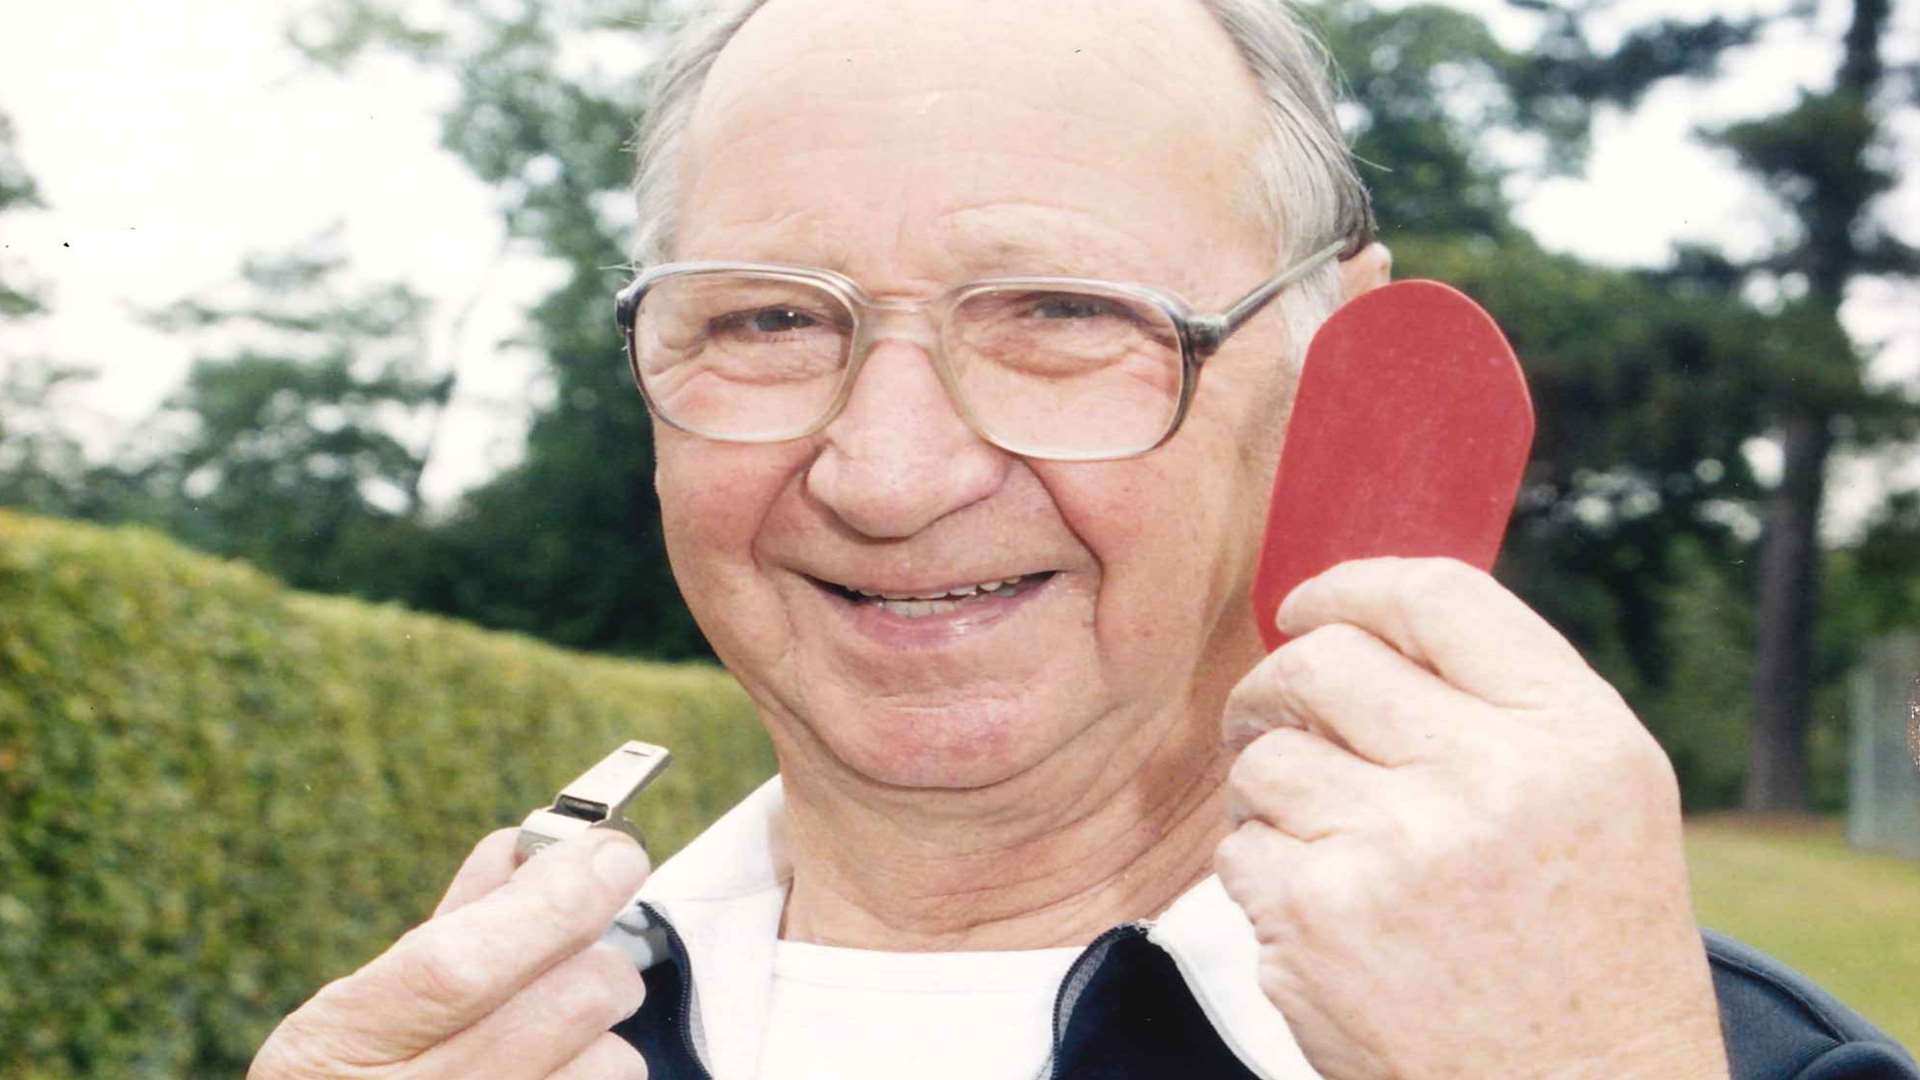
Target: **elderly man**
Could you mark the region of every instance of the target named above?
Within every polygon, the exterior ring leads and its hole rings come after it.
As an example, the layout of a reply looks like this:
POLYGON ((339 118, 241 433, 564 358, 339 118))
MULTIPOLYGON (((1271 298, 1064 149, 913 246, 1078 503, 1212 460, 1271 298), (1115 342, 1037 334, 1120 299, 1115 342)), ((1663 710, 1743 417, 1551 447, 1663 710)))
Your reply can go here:
POLYGON ((287 1019, 257 1059, 257 1080, 318 1076, 554 1078, 1137 1077, 1727 1077, 1913 1077, 1911 1064, 1860 1019, 1763 958, 1694 928, 1672 770, 1636 719, 1551 628, 1490 579, 1453 563, 1381 560, 1345 564, 1297 589, 1278 616, 1292 643, 1266 656, 1246 596, 1303 343, 1332 306, 1386 278, 1314 45, 1267 0, 762 0, 693 30, 671 58, 640 165, 643 276, 621 297, 630 361, 657 420, 658 490, 675 575, 715 650, 752 696, 777 750, 782 774, 649 879, 639 849, 611 832, 568 840, 516 870, 506 833, 480 843, 432 919, 287 1019), (600 936, 637 890, 659 954, 646 971, 600 936), (1211 320, 1266 283, 1277 298, 1230 325, 1211 320))

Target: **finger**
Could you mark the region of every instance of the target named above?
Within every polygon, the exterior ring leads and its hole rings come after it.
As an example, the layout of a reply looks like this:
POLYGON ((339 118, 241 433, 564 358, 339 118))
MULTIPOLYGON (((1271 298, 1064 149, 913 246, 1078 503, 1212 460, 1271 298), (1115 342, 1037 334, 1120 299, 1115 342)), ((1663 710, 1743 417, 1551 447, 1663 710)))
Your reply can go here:
POLYGON ((591 945, 633 895, 647 874, 646 856, 632 839, 615 831, 595 829, 555 844, 524 864, 505 886, 416 928, 352 976, 329 985, 310 1004, 305 1026, 326 1032, 354 1058, 366 1061, 398 1061, 414 1056, 486 1016, 547 969, 591 945))
POLYGON ((1257 929, 1285 926, 1288 883, 1309 852, 1309 843, 1281 832, 1263 821, 1251 820, 1240 825, 1217 845, 1214 858, 1215 871, 1229 897, 1246 913, 1257 929))
POLYGON ((646 1080, 649 1074, 646 1064, 636 1049, 618 1036, 604 1032, 573 1059, 550 1074, 547 1080, 646 1080))
POLYGON ((495 890, 509 880, 517 866, 515 855, 518 829, 504 828, 490 833, 478 843, 460 867, 433 913, 436 918, 459 908, 495 890))
POLYGON ((1383 800, 1388 771, 1366 761, 1312 733, 1291 728, 1280 728, 1265 734, 1242 751, 1230 770, 1227 785, 1229 809, 1237 825, 1256 819, 1300 840, 1311 841, 1359 828, 1377 817, 1377 808, 1383 800))
POLYGON ((488 1016, 413 1060, 422 1075, 463 1076, 544 1076, 570 1063, 611 1027, 637 1012, 644 998, 644 982, 631 960, 617 947, 596 943, 544 972, 488 1016))
POLYGON ((1592 672, 1571 645, 1547 622, 1489 576, 1456 560, 1379 558, 1344 562, 1298 586, 1281 606, 1276 625, 1290 636, 1300 636, 1319 626, 1345 622, 1363 628, 1460 689, 1491 703, 1530 709, 1565 698, 1570 681, 1592 680, 1592 672))
POLYGON ((1345 622, 1321 626, 1293 639, 1265 659, 1229 698, 1230 728, 1241 739, 1265 716, 1283 717, 1289 725, 1309 730, 1375 764, 1395 767, 1431 758, 1452 746, 1460 717, 1486 711, 1486 704, 1454 688, 1367 631, 1345 622))

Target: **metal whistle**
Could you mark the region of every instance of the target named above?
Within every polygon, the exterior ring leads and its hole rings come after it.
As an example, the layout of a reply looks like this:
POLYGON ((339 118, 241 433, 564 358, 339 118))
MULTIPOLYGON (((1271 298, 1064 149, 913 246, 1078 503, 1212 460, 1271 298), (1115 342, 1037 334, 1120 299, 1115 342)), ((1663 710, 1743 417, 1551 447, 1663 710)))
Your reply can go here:
POLYGON ((645 846, 641 832, 624 817, 625 806, 670 764, 671 754, 666 748, 639 741, 627 741, 561 790, 551 806, 534 810, 521 824, 516 847, 522 857, 529 857, 549 845, 594 827, 618 829, 645 846))

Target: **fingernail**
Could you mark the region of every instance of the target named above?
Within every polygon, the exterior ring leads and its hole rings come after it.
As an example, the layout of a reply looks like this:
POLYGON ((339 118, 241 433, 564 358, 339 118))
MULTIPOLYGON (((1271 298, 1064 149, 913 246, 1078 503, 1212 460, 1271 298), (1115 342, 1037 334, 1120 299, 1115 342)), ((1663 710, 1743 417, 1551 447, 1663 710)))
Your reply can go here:
POLYGON ((623 836, 616 834, 613 838, 603 841, 592 856, 592 869, 595 875, 610 888, 618 892, 630 892, 638 888, 646 878, 649 868, 647 857, 638 844, 623 836))

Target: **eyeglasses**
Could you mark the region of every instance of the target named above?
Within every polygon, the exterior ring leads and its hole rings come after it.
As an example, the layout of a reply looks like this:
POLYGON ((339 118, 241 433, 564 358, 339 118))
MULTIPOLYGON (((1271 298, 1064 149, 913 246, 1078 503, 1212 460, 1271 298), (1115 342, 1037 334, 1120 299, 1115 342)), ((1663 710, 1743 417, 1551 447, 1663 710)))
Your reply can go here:
POLYGON ((674 262, 648 269, 616 296, 617 314, 636 384, 654 415, 670 426, 717 441, 770 444, 819 432, 840 413, 875 342, 906 340, 925 348, 956 411, 976 434, 1004 450, 1028 457, 1067 461, 1118 459, 1146 453, 1171 437, 1187 414, 1203 363, 1254 314, 1348 245, 1330 244, 1263 283, 1220 314, 1198 315, 1182 298, 1151 287, 1068 277, 1003 277, 962 285, 927 301, 876 301, 843 275, 824 270, 729 262, 674 262))

